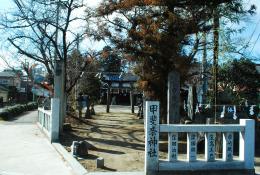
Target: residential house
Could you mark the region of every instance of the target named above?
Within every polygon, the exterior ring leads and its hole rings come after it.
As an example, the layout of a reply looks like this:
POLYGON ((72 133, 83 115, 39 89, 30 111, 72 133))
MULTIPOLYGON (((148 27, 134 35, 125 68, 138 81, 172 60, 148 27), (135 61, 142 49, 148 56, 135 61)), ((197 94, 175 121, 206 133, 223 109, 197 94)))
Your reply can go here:
POLYGON ((20 97, 21 85, 21 78, 22 72, 17 70, 5 69, 4 71, 0 72, 0 85, 2 88, 2 93, 4 97, 4 99, 3 97, 4 102, 9 102, 9 100, 15 102, 19 101, 20 97), (7 89, 7 93, 6 91, 7 89))
POLYGON ((7 69, 1 72, 0 73, 0 85, 4 86, 8 88, 9 87, 16 87, 18 91, 19 89, 20 91, 21 85, 21 80, 18 73, 14 71, 7 69))

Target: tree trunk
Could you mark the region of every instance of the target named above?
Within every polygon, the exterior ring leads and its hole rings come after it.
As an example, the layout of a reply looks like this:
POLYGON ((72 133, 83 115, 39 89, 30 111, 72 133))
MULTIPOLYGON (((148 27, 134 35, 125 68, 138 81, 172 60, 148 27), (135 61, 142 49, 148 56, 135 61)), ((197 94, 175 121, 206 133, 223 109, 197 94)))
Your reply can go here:
POLYGON ((190 85, 189 87, 188 98, 188 103, 187 101, 188 107, 188 117, 191 119, 189 120, 194 120, 195 118, 195 111, 197 103, 197 99, 196 88, 194 86, 190 85))
POLYGON ((110 103, 111 99, 110 101, 111 96, 110 89, 110 84, 107 89, 107 103, 106 112, 109 113, 110 111, 110 103))
POLYGON ((130 101, 131 109, 131 113, 134 114, 134 98, 133 89, 131 89, 130 92, 130 101))

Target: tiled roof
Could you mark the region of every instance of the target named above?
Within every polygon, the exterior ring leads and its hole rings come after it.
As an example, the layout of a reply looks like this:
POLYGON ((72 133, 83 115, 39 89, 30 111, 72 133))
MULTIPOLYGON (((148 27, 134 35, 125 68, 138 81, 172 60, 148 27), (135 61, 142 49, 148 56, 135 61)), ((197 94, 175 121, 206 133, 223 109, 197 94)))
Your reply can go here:
POLYGON ((116 73, 114 74, 103 74, 103 78, 104 78, 103 80, 109 81, 113 81, 128 82, 136 82, 139 78, 138 76, 131 73, 127 73, 119 74, 121 73, 116 73))

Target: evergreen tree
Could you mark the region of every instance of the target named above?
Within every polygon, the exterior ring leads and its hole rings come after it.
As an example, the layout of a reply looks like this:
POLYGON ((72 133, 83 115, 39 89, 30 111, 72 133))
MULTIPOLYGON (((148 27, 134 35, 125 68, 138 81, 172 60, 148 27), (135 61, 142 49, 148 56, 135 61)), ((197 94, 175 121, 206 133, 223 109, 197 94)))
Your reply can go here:
POLYGON ((98 20, 98 31, 92 31, 92 36, 98 40, 103 39, 109 42, 124 53, 132 55, 134 59, 138 64, 136 72, 140 77, 140 86, 145 92, 145 96, 150 99, 156 100, 160 100, 162 108, 161 110, 164 117, 166 112, 166 105, 167 79, 168 73, 174 70, 180 72, 182 82, 184 82, 188 71, 194 61, 194 57, 199 46, 200 42, 199 38, 194 36, 200 32, 208 31, 213 27, 209 22, 213 17, 213 11, 222 6, 228 8, 231 13, 243 13, 242 0, 211 0, 213 1, 201 0, 196 1, 190 0, 184 0, 180 1, 172 0, 124 0, 118 1, 104 0, 101 4, 96 13, 98 20))
POLYGON ((240 58, 242 59, 230 61, 226 63, 220 67, 219 78, 219 84, 224 91, 224 94, 228 94, 229 98, 229 102, 234 103, 242 103, 246 98, 249 102, 254 103, 256 103, 257 99, 258 89, 260 86, 260 81, 259 74, 256 69, 256 64, 249 60, 250 59, 240 58))
POLYGON ((118 55, 115 51, 112 51, 112 48, 110 46, 106 46, 103 48, 103 52, 102 52, 100 61, 101 67, 102 67, 104 72, 111 73, 116 73, 121 72, 121 61, 118 55))

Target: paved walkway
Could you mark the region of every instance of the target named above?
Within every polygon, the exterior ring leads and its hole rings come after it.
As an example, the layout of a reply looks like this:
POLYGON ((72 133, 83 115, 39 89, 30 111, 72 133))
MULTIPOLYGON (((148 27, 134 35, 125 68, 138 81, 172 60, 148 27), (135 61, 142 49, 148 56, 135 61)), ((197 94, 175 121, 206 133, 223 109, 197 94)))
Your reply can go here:
POLYGON ((38 128, 35 123, 37 119, 37 111, 29 112, 9 122, 4 122, 0 121, 0 175, 73 175, 70 168, 66 164, 50 143, 38 128))

